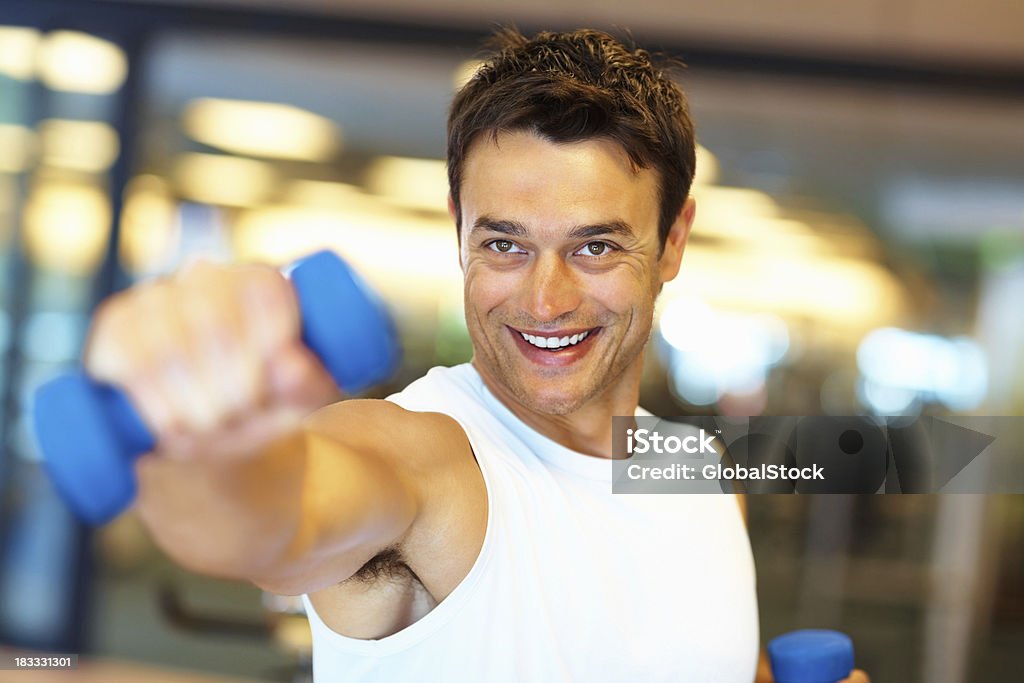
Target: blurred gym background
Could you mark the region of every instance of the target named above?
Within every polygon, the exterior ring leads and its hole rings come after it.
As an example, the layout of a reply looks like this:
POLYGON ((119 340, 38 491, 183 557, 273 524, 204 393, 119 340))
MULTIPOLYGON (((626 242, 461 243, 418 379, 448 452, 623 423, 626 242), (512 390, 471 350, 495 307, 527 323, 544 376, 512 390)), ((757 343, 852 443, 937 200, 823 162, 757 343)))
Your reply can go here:
MULTIPOLYGON (((663 294, 642 402, 655 413, 1020 415, 1024 402, 1024 4, 994 0, 757 3, 752 0, 473 3, 469 0, 220 0, 170 1, 4 0, 0 7, 0 367, 0 646, 81 653, 100 663, 79 672, 103 680, 178 680, 166 668, 266 681, 304 680, 308 673, 308 634, 293 605, 249 586, 192 576, 161 557, 130 513, 95 533, 71 520, 42 475, 28 429, 27 399, 38 383, 77 361, 92 308, 114 290, 172 270, 194 256, 282 263, 324 245, 342 253, 384 294, 399 322, 406 353, 401 373, 378 396, 399 388, 429 367, 469 359, 454 232, 445 211, 444 124, 449 98, 475 68, 479 45, 496 24, 513 22, 526 32, 583 26, 630 31, 642 45, 681 57, 690 67, 678 76, 690 98, 701 144, 697 185, 698 217, 681 276, 663 294)), ((750 499, 751 535, 758 567, 763 639, 806 625, 840 628, 854 636, 860 664, 877 682, 1015 681, 1024 662, 1024 500, 1020 495, 761 497, 750 499)), ((0 671, 2 681, 40 675, 0 671)))

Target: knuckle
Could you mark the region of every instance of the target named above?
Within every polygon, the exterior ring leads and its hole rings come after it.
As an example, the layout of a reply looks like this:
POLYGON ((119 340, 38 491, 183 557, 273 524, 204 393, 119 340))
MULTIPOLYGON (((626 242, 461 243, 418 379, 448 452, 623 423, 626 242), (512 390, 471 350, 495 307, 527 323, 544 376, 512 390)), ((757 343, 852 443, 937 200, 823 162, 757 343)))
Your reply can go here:
POLYGON ((170 432, 191 436, 201 435, 209 431, 216 426, 213 420, 212 412, 201 393, 185 390, 181 388, 172 388, 167 395, 171 413, 169 424, 173 427, 170 432))
POLYGON ((183 333, 182 343, 204 358, 229 355, 239 344, 237 330, 231 313, 223 307, 217 306, 208 301, 193 298, 183 303, 179 312, 181 328, 183 333))
POLYGON ((178 307, 184 324, 197 341, 219 345, 221 349, 236 348, 240 344, 241 314, 241 305, 238 282, 225 267, 208 266, 208 270, 203 277, 197 277, 182 286, 182 294, 178 307))
POLYGON ((300 329, 298 307, 289 283, 284 277, 272 269, 251 269, 241 290, 242 295, 240 308, 246 335, 252 339, 252 348, 264 358, 270 358, 288 342, 298 338, 300 329))
POLYGON ((251 303, 267 310, 274 311, 288 310, 292 296, 292 290, 289 281, 277 269, 264 265, 249 266, 247 271, 243 271, 244 275, 244 288, 246 297, 251 303))

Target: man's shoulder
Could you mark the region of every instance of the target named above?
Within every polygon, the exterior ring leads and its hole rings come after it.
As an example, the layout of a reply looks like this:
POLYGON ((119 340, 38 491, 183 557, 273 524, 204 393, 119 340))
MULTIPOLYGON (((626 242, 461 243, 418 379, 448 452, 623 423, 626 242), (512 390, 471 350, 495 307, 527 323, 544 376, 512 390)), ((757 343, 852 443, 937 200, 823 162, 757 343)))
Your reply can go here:
POLYGON ((423 408, 410 407, 398 401, 375 399, 351 399, 320 409, 306 421, 307 433, 314 438, 321 437, 355 451, 373 454, 402 464, 403 468, 419 463, 437 465, 434 456, 448 454, 468 443, 466 436, 458 422, 444 412, 423 408))
POLYGON ((410 410, 430 410, 459 398, 465 398, 465 394, 475 395, 479 394, 480 379, 470 363, 464 363, 453 366, 436 366, 427 371, 424 375, 412 382, 403 389, 388 396, 386 400, 397 404, 410 410))
POLYGON ((401 450, 411 442, 428 447, 438 435, 450 437, 461 430, 445 408, 449 404, 458 403, 457 393, 471 388, 464 377, 465 366, 444 367, 438 365, 401 390, 382 399, 347 399, 322 408, 309 417, 305 423, 307 431, 315 437, 322 436, 358 450, 377 452, 384 450, 401 450))

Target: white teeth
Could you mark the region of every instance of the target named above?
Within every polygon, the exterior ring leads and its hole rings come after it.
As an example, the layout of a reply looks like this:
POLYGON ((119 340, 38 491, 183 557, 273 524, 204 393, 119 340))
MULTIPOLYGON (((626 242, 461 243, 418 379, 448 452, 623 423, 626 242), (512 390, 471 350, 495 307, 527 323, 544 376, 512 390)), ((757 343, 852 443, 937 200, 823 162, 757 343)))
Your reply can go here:
POLYGON ((520 333, 526 341, 539 348, 558 349, 577 344, 589 335, 589 331, 570 336, 556 337, 544 337, 536 336, 525 333, 520 333))

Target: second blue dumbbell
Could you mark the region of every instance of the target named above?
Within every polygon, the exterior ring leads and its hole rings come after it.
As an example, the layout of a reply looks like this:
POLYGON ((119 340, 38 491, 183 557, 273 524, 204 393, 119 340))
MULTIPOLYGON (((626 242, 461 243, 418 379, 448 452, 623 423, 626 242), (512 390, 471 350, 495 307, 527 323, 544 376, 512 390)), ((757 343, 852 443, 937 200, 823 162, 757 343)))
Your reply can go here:
POLYGON ((854 651, 852 641, 846 634, 837 631, 818 629, 806 629, 788 633, 773 639, 767 647, 773 673, 776 683, 838 683, 850 676, 854 666, 854 651))

